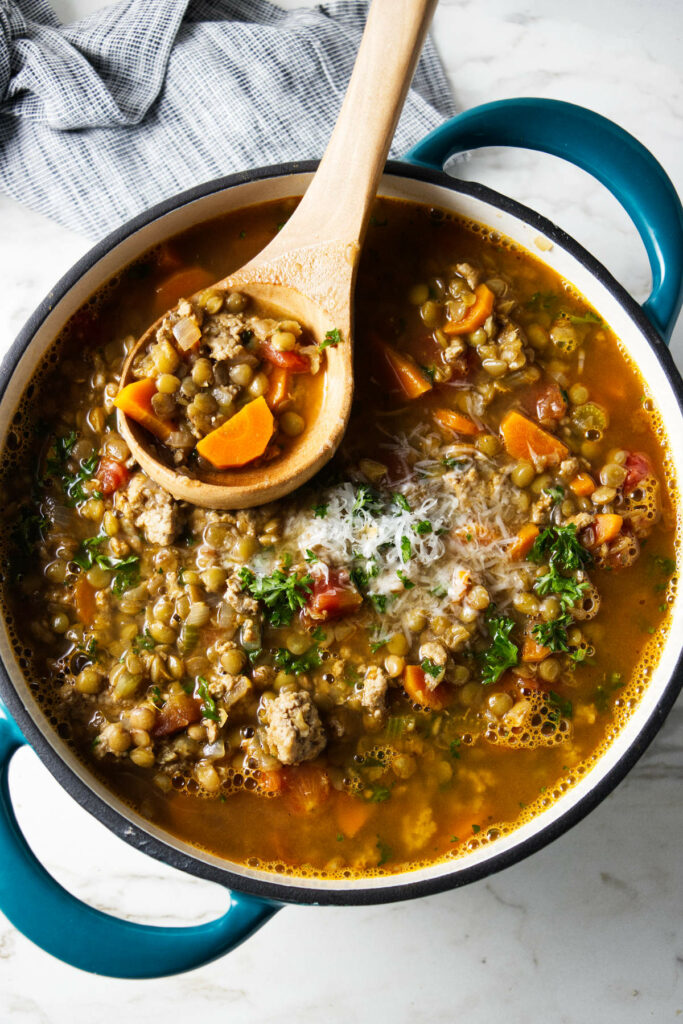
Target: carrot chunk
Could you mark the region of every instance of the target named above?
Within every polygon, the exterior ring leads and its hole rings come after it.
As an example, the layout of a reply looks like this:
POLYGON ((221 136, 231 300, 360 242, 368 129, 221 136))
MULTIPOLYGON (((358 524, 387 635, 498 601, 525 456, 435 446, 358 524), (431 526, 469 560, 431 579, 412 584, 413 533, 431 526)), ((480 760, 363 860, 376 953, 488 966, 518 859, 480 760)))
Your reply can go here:
POLYGON ((367 822, 371 816, 374 808, 371 803, 359 797, 350 795, 346 793, 339 793, 337 797, 335 811, 337 825, 342 833, 349 838, 353 838, 367 822))
POLYGON ((592 540, 591 545, 596 547, 603 543, 609 542, 617 537, 623 525, 623 517, 617 514, 606 514, 596 514, 594 523, 592 525, 592 540))
POLYGON ((591 495, 596 488, 595 483, 590 475, 586 472, 580 472, 570 481, 569 486, 573 493, 579 497, 587 497, 591 495))
POLYGON ((154 315, 158 317, 175 306, 180 298, 187 297, 207 287, 215 281, 215 275, 202 267, 196 266, 176 271, 164 280, 155 290, 154 315))
POLYGON ((539 535, 539 530, 536 525, 529 523, 522 526, 518 532, 516 538, 510 546, 509 551, 510 558, 514 560, 521 559, 525 557, 531 549, 537 536, 539 535))
POLYGON ((276 410, 289 399, 290 375, 290 371, 284 367, 274 366, 269 377, 269 386, 266 395, 266 402, 271 409, 276 410))
POLYGON ((466 436, 475 436, 481 433, 481 429, 471 418, 466 415, 456 411, 447 409, 436 409, 433 414, 435 419, 440 426, 466 436))
POLYGON ((156 721, 150 732, 156 738, 171 735, 200 720, 202 716, 202 706, 199 700, 185 693, 181 693, 173 696, 166 702, 160 711, 156 721))
POLYGON ((435 710, 443 710, 452 702, 453 696, 452 688, 447 683, 441 683, 433 690, 428 689, 425 673, 420 666, 408 665, 404 669, 403 684, 407 694, 415 702, 435 710))
POLYGON ((223 469, 242 466, 262 455, 272 437, 274 426, 274 419, 264 397, 261 396, 246 405, 227 421, 200 440, 196 447, 199 454, 217 468, 223 469))
POLYGON ((329 777, 326 771, 322 766, 310 762, 286 767, 281 772, 285 799, 287 806, 292 813, 302 815, 318 811, 329 798, 331 789, 329 777))
POLYGON ((310 361, 307 357, 296 351, 280 351, 264 341, 260 346, 260 351, 263 357, 274 366, 280 367, 286 369, 295 374, 311 372, 311 365, 310 361))
POLYGON ((521 657, 523 662, 539 662, 545 659, 551 652, 549 648, 537 643, 532 634, 527 634, 524 638, 521 657))
POLYGON ((375 343, 375 349, 378 359, 380 370, 390 386, 401 391, 406 398, 414 399, 431 390, 432 384, 420 370, 418 366, 410 356, 400 353, 385 343, 377 339, 375 343))
POLYGON ((91 626, 95 618, 96 612, 96 606, 95 591, 83 574, 77 580, 74 591, 75 597, 75 607, 77 616, 82 623, 87 626, 91 626))
POLYGON ((115 398, 114 405, 146 429, 161 441, 166 441, 174 429, 172 423, 162 419, 155 414, 150 401, 156 392, 156 382, 152 377, 132 382, 124 387, 115 398))
POLYGON ((475 290, 476 302, 467 309, 464 316, 461 320, 448 322, 443 328, 444 333, 451 335, 459 335, 471 332, 482 326, 493 310, 495 295, 485 284, 480 284, 475 290))
POLYGON ((513 458, 532 460, 541 457, 551 458, 558 462, 568 456, 568 448, 561 441, 515 410, 510 410, 501 421, 500 430, 506 450, 513 458))

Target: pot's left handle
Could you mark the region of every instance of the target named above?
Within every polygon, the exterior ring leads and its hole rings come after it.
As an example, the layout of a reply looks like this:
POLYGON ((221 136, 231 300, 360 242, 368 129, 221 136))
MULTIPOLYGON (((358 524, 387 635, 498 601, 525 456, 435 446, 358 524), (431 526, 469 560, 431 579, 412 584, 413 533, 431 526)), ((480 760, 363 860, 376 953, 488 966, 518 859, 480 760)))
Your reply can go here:
POLYGON ((142 925, 113 917, 88 906, 69 893, 51 877, 32 852, 19 828, 11 803, 8 784, 8 767, 13 754, 26 741, 0 702, 0 895, 0 909, 18 930, 44 950, 75 967, 106 976, 125 978, 157 978, 187 971, 216 959, 246 939, 270 918, 278 907, 259 899, 231 893, 229 910, 215 921, 193 927, 163 927, 142 925))

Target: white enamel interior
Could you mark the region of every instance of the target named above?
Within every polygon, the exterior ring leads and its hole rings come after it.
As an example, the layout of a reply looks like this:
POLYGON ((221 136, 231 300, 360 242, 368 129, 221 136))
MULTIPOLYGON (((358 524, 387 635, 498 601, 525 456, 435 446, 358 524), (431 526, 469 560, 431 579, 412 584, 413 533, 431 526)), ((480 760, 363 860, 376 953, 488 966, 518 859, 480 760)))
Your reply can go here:
MULTIPOLYGON (((679 598, 673 612, 672 629, 656 670, 644 696, 624 729, 592 771, 547 810, 512 834, 456 860, 439 863, 420 870, 382 878, 327 882, 279 876, 226 862, 180 841, 146 821, 92 777, 47 722, 26 685, 3 626, 0 632, 0 655, 23 702, 47 742, 87 787, 139 828, 181 852, 244 877, 268 882, 343 892, 359 888, 370 889, 441 878, 486 861, 526 841, 553 824, 574 808, 616 765, 647 727, 665 687, 675 669, 683 634, 683 601, 679 598)), ((547 249, 538 229, 488 203, 447 188, 389 174, 382 179, 381 194, 411 200, 447 209, 487 225, 523 246, 574 284, 611 326, 637 364, 657 401, 670 439, 677 480, 683 480, 683 419, 674 391, 644 335, 617 300, 573 255, 556 243, 547 249)), ((0 404, 0 437, 3 442, 13 413, 37 363, 70 316, 105 282, 149 247, 197 223, 241 207, 303 193, 311 174, 299 174, 274 177, 237 185, 183 205, 129 235, 95 263, 52 308, 26 348, 0 404)))

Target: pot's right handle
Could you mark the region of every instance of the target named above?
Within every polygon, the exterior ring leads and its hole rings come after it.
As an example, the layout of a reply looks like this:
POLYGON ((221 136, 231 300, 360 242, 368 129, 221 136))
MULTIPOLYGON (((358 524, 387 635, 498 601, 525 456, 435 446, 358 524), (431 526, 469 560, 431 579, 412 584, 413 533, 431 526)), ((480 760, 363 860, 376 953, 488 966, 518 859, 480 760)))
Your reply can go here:
POLYGON ((224 915, 206 924, 188 927, 162 927, 137 924, 100 912, 77 899, 54 880, 35 857, 20 830, 12 808, 8 785, 8 768, 12 755, 26 741, 0 701, 0 909, 21 932, 45 951, 80 969, 111 977, 130 978, 158 978, 196 968, 226 953, 248 937, 270 918, 277 908, 274 904, 253 897, 230 893, 230 907, 224 915))
POLYGON ((665 341, 669 340, 683 300, 683 209, 671 180, 652 154, 632 136, 613 122, 590 110, 562 101, 539 98, 517 98, 488 103, 468 110, 435 129, 408 152, 403 159, 418 165, 442 169, 447 159, 457 153, 490 146, 506 146, 536 150, 561 157, 589 172, 609 189, 625 209, 634 223, 646 248, 652 275, 652 293, 643 305, 643 310, 665 341))

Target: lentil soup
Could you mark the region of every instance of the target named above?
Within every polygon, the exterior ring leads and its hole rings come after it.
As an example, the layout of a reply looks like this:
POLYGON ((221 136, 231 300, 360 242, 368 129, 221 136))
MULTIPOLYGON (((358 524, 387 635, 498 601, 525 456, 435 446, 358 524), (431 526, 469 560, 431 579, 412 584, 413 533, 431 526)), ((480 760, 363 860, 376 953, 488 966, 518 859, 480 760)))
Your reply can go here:
MULTIPOLYGON (((137 468, 115 426, 118 380, 126 353, 147 324, 184 295, 224 276, 261 250, 296 202, 266 204, 200 225, 142 257, 73 318, 16 415, 13 450, 6 452, 2 485, 8 570, 1 581, 17 646, 37 698, 54 725, 92 771, 154 824, 221 857, 282 873, 337 877, 390 873, 461 854, 504 835, 548 806, 586 772, 625 722, 654 666, 675 588, 673 480, 654 400, 606 324, 565 281, 526 252, 443 212, 391 199, 376 205, 359 272, 356 318, 356 399, 346 439, 331 464, 306 489, 268 506, 228 514, 177 503, 137 468)), ((161 396, 224 387, 244 364, 268 377, 274 364, 233 349, 205 356, 198 347, 180 375, 166 364, 140 368, 161 396), (172 390, 161 385, 164 374, 177 377, 172 390)), ((224 313, 240 318, 239 300, 205 293, 198 329, 224 313)), ((308 379, 300 407, 290 390, 279 414, 315 415, 309 396, 325 374, 308 379)), ((289 332, 283 352, 293 352, 306 325, 269 324, 264 339, 289 332)), ((158 401, 154 414, 192 417, 183 401, 171 410, 158 401)), ((196 312, 180 305, 169 328, 196 312)))

